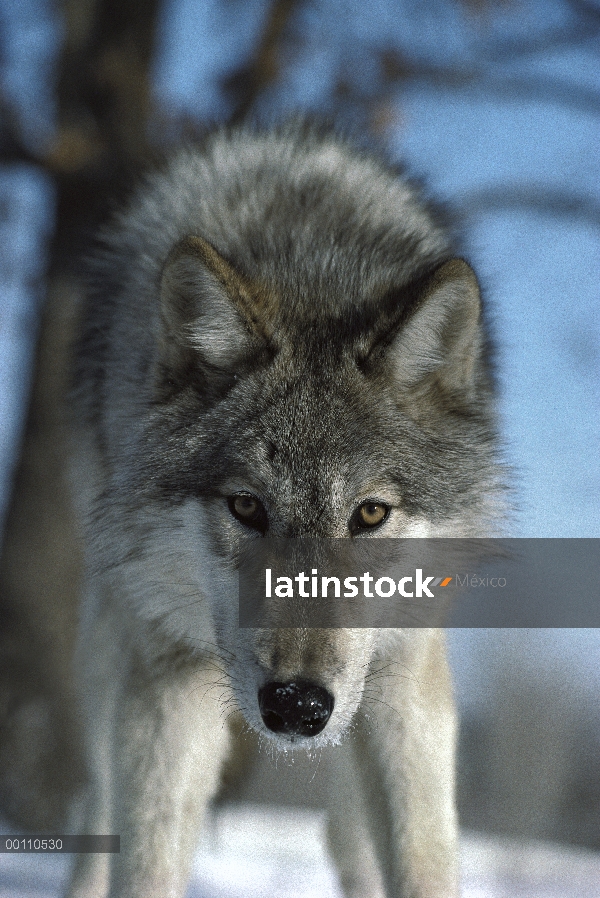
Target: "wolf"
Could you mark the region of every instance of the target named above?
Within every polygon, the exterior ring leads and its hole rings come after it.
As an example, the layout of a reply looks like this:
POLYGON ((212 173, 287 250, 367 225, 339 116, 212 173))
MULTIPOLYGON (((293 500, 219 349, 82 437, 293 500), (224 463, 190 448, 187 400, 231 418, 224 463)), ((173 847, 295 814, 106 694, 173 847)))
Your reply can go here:
POLYGON ((90 777, 81 832, 121 834, 120 855, 78 854, 69 898, 174 898, 185 894, 196 840, 225 770, 249 738, 278 752, 326 752, 331 762, 328 792, 328 844, 348 898, 457 898, 458 888, 454 761, 457 722, 441 629, 243 628, 238 625, 238 559, 267 537, 364 540, 416 536, 477 536, 493 534, 502 509, 503 476, 498 454, 489 348, 477 278, 420 192, 387 162, 331 132, 297 124, 276 130, 224 129, 178 152, 141 182, 127 205, 105 230, 83 307, 74 378, 71 479, 84 545, 84 577, 73 656, 90 777))

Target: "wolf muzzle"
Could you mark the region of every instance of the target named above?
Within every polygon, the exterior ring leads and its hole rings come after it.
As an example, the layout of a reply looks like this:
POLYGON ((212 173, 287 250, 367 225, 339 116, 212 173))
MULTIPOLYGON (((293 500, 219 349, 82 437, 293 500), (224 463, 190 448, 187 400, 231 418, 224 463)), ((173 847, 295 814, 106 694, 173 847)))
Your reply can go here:
POLYGON ((268 729, 275 733, 313 737, 324 729, 333 711, 334 697, 324 688, 310 681, 298 680, 291 682, 271 682, 260 688, 258 698, 261 716, 268 729))

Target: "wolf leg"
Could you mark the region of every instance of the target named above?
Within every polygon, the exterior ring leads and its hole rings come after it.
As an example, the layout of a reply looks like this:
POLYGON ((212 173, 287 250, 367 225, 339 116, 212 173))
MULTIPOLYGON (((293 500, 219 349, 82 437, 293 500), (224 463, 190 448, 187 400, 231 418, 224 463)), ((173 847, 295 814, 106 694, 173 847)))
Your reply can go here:
MULTIPOLYGON (((85 628, 85 636, 80 640, 76 672, 80 687, 86 748, 86 760, 90 778, 85 797, 79 829, 83 834, 116 834, 112 818, 112 803, 115 748, 115 716, 121 685, 119 672, 125 659, 125 653, 108 616, 104 615, 85 628)), ((66 898, 107 898, 109 884, 110 855, 98 853, 79 853, 76 858, 66 898)), ((89 604, 93 607, 102 601, 102 595, 88 589, 89 604)))
POLYGON ((359 777, 353 743, 347 740, 343 745, 332 749, 331 771, 328 800, 328 847, 336 864, 346 898, 385 898, 385 892, 372 838, 369 829, 363 789, 364 785, 359 777))
POLYGON ((356 750, 368 804, 371 829, 378 853, 389 898, 458 898, 457 829, 454 795, 454 773, 456 720, 442 631, 421 629, 401 632, 395 650, 374 663, 367 681, 356 733, 356 750))
MULTIPOLYGON (((106 856, 80 855, 69 898, 109 895, 113 898, 179 898, 185 894, 198 833, 207 805, 218 788, 221 765, 227 753, 228 733, 220 700, 224 691, 221 672, 210 663, 162 659, 155 666, 161 673, 151 669, 151 664, 132 664, 114 697, 111 733, 103 742, 108 747, 103 758, 97 756, 99 780, 91 801, 87 832, 111 832, 121 836, 121 853, 106 856)), ((111 711, 110 698, 104 708, 111 711)))

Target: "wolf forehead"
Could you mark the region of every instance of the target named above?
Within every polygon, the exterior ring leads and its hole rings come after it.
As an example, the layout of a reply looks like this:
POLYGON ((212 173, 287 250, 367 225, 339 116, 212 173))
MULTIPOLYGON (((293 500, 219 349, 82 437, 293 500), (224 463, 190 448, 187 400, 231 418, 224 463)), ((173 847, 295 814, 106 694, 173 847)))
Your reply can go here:
POLYGON ((276 284, 290 304, 310 298, 320 309, 353 305, 385 283, 406 283, 429 264, 449 255, 448 238, 416 191, 383 162, 330 135, 320 136, 304 127, 275 133, 258 134, 245 131, 215 134, 200 148, 181 151, 163 170, 150 178, 139 192, 124 220, 125 228, 118 246, 121 256, 127 255, 129 263, 151 277, 153 266, 162 265, 174 245, 188 234, 199 234, 251 278, 276 284), (141 246, 146 250, 142 265, 135 265, 141 246))

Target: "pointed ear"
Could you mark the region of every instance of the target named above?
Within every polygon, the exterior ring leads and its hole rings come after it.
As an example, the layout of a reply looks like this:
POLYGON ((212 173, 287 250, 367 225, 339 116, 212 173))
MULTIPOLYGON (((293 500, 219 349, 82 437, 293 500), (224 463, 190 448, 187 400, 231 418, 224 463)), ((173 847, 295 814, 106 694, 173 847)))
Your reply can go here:
POLYGON ((180 241, 169 254, 162 272, 160 291, 161 335, 161 362, 171 372, 193 365, 200 368, 232 372, 256 346, 258 335, 252 326, 250 314, 252 299, 252 286, 208 243, 198 236, 189 236, 180 241))
POLYGON ((469 393, 475 382, 482 340, 481 325, 481 303, 479 287, 474 272, 466 262, 460 259, 452 259, 441 266, 425 284, 415 308, 388 348, 388 358, 402 387, 409 388, 434 381, 448 394, 469 393))

